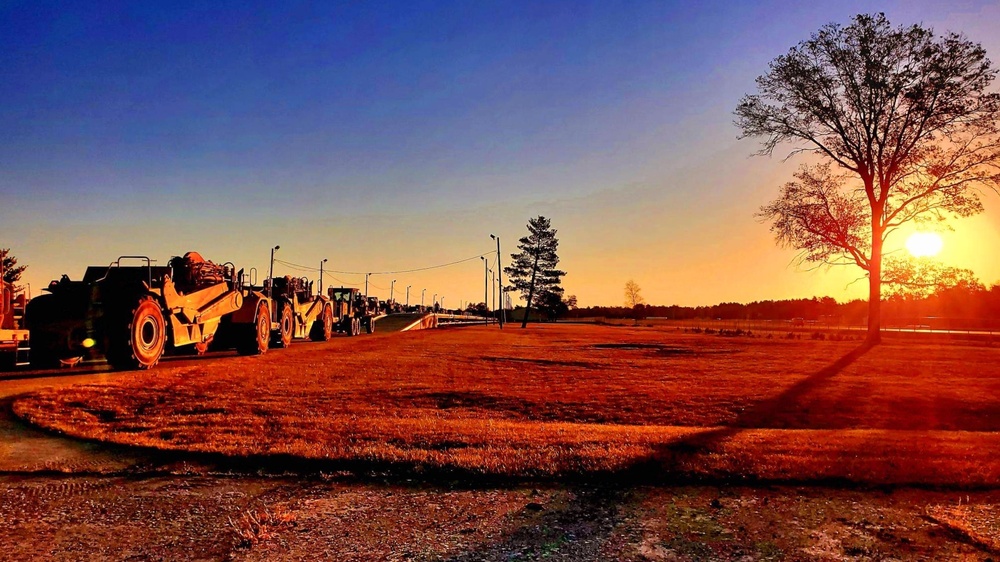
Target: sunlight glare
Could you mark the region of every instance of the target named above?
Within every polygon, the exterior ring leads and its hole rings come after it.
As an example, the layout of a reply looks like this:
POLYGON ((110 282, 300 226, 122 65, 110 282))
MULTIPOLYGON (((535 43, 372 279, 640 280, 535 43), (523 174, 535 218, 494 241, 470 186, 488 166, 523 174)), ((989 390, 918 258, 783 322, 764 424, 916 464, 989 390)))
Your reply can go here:
POLYGON ((906 246, 911 255, 918 258, 935 256, 940 252, 943 246, 943 242, 939 234, 931 232, 915 232, 906 240, 906 246))

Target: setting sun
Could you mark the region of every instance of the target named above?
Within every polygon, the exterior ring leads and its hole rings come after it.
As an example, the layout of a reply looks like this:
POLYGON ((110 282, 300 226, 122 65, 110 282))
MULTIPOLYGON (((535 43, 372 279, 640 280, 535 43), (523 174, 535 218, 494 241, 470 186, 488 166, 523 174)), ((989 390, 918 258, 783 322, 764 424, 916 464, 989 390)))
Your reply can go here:
POLYGON ((906 240, 906 249, 915 257, 929 257, 937 255, 941 250, 943 246, 943 242, 941 238, 937 233, 929 232, 915 232, 906 240))

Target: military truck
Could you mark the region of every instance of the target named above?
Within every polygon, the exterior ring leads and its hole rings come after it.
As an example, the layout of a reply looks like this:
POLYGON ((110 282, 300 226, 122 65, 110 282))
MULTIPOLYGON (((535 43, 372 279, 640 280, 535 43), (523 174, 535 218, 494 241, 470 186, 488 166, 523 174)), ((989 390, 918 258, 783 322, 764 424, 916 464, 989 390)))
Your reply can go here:
POLYGON ((243 271, 235 272, 232 263, 218 264, 205 260, 196 252, 189 252, 182 257, 172 257, 166 266, 156 266, 148 256, 122 256, 107 266, 88 266, 82 280, 74 281, 64 274, 60 280, 51 282, 43 295, 30 300, 25 312, 25 320, 32 341, 31 364, 37 367, 49 367, 66 358, 104 356, 114 369, 147 369, 155 366, 164 353, 192 346, 196 352, 203 353, 214 338, 223 318, 242 312, 242 316, 229 318, 229 322, 240 329, 236 337, 238 350, 249 353, 266 351, 266 337, 261 349, 260 334, 264 330, 269 337, 271 325, 265 299, 242 286, 243 271), (249 297, 253 306, 244 308, 245 300, 249 297))

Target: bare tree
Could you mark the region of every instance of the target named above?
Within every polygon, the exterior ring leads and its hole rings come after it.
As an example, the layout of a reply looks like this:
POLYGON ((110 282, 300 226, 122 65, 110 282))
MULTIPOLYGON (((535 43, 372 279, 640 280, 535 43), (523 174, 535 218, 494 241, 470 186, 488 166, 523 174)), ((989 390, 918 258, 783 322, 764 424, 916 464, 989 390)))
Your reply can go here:
POLYGON ((643 304, 645 301, 641 294, 641 289, 635 281, 630 279, 626 283, 624 288, 625 302, 626 306, 633 309, 638 305, 643 304))
POLYGON ((737 125, 742 131, 741 137, 763 137, 763 147, 758 154, 771 154, 779 144, 791 143, 790 156, 803 152, 817 154, 824 163, 814 166, 804 166, 773 203, 762 208, 760 216, 770 221, 779 244, 802 250, 801 260, 823 264, 853 264, 864 270, 869 278, 868 346, 879 342, 883 247, 887 237, 901 225, 969 216, 982 211, 978 189, 984 187, 997 191, 1000 182, 1000 95, 988 90, 997 74, 982 47, 953 32, 937 37, 932 30, 918 25, 894 28, 883 14, 855 16, 849 26, 830 24, 770 63, 768 72, 757 79, 758 94, 744 96, 735 111, 737 125))

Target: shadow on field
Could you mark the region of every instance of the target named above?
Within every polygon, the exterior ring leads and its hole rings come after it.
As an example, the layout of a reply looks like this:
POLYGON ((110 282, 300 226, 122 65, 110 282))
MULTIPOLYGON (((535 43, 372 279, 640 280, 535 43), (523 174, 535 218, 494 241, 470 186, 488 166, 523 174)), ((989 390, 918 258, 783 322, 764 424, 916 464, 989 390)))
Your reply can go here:
POLYGON ((517 529, 495 542, 480 545, 471 550, 449 558, 451 562, 497 561, 551 559, 583 561, 597 561, 606 560, 606 554, 601 550, 622 519, 622 509, 629 499, 631 492, 623 488, 581 486, 570 488, 570 500, 564 504, 543 506, 537 503, 529 503, 520 514, 517 529))
POLYGON ((702 431, 660 446, 650 459, 635 466, 637 476, 652 470, 656 472, 645 476, 652 476, 657 473, 684 474, 684 467, 695 464, 699 455, 712 453, 719 444, 746 429, 763 428, 789 428, 795 426, 795 421, 789 418, 788 414, 800 399, 834 377, 869 351, 872 347, 864 345, 849 352, 828 366, 804 378, 774 397, 760 402, 742 413, 727 426, 702 431))

